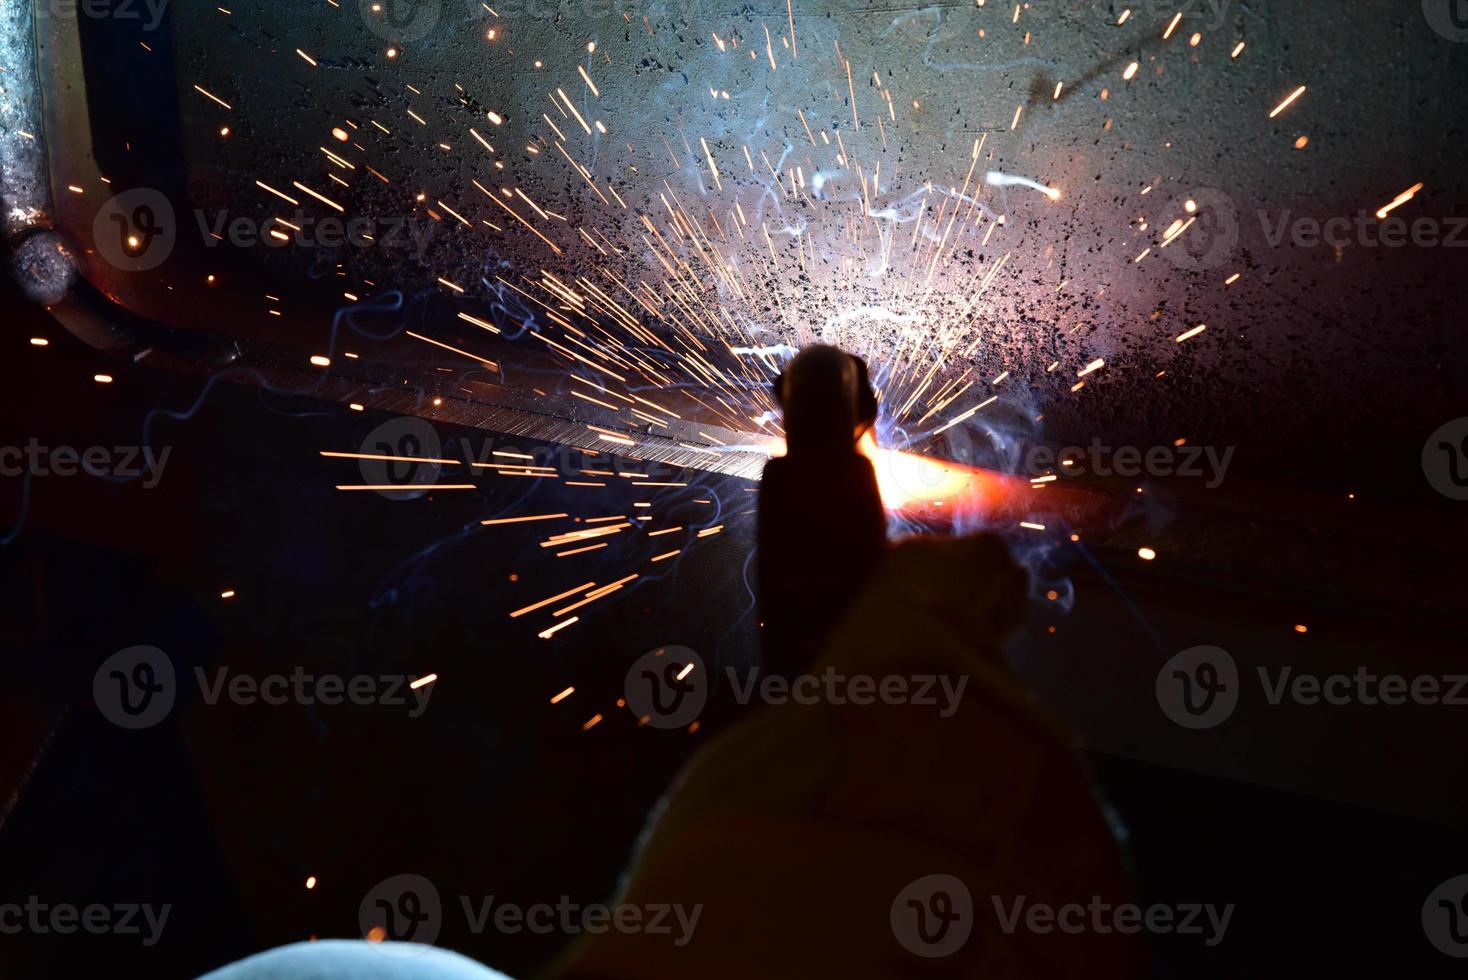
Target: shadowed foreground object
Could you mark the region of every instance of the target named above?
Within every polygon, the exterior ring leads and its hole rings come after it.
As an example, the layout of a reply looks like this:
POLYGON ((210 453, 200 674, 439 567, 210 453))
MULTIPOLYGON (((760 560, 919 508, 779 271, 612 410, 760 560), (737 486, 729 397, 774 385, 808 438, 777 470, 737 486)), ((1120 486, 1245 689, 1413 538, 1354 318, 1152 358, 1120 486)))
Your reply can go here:
POLYGON ((989 897, 1052 904, 1125 901, 1131 891, 1120 853, 1063 729, 1036 705, 999 654, 1001 642, 1022 620, 1024 581, 998 538, 908 541, 888 554, 811 673, 938 679, 961 693, 945 718, 942 703, 784 704, 764 709, 702 750, 676 782, 636 858, 622 902, 703 906, 698 927, 687 944, 677 948, 664 936, 609 934, 587 940, 570 955, 558 976, 582 978, 805 976, 909 977, 929 963, 948 977, 1132 977, 1142 974, 1140 948, 1131 935, 1004 930, 989 897), (937 874, 957 878, 963 888, 923 896, 921 881, 937 874), (942 958, 924 959, 969 930, 970 934, 942 958))
POLYGON ((831 346, 816 345, 799 352, 773 384, 783 414, 787 440, 787 455, 768 461, 760 485, 757 552, 763 652, 767 669, 785 676, 801 671, 816 657, 830 631, 855 597, 881 557, 885 544, 886 520, 872 463, 857 451, 857 440, 871 430, 877 418, 877 402, 863 361, 831 346))

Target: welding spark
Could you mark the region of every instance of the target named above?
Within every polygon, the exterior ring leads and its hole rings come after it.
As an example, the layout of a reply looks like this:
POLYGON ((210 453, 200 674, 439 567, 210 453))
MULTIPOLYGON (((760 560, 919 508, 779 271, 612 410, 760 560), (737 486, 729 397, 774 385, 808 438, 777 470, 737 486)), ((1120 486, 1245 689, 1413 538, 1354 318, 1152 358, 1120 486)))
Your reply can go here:
POLYGON ((997 171, 988 171, 985 177, 985 182, 990 186, 996 187, 1009 186, 1022 186, 1039 191, 1053 201, 1061 200, 1062 193, 1058 188, 1054 188, 1025 177, 1007 174, 997 171))

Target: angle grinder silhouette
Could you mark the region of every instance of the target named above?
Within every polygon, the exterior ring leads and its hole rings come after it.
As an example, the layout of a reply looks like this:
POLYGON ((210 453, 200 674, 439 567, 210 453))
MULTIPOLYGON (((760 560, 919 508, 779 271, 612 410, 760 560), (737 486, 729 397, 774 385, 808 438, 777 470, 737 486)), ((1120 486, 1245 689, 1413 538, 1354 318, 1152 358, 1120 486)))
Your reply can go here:
POLYGON ((819 345, 803 349, 773 382, 774 394, 783 414, 787 455, 770 460, 763 472, 758 504, 757 567, 765 671, 786 677, 801 673, 817 658, 825 641, 885 553, 886 520, 872 463, 858 451, 857 442, 876 422, 878 407, 865 362, 832 346, 819 345))

